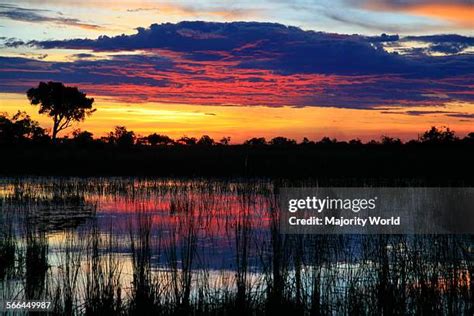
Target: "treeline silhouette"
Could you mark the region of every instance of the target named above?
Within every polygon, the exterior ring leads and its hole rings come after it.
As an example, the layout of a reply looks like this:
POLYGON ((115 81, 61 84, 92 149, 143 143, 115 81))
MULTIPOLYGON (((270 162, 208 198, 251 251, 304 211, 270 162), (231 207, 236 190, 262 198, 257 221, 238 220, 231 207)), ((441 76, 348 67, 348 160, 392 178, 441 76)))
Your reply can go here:
MULTIPOLYGON (((147 136, 139 136, 134 132, 129 130, 124 126, 117 126, 104 137, 94 138, 93 132, 74 130, 71 137, 56 138, 49 135, 46 129, 42 128, 37 121, 32 120, 28 114, 19 111, 11 117, 6 114, 0 115, 0 145, 7 145, 27 143, 47 144, 54 142, 58 144, 99 145, 109 145, 121 147, 144 146, 168 146, 172 145, 201 146, 209 146, 222 145, 227 146, 231 144, 231 137, 223 137, 217 141, 208 135, 204 135, 199 138, 184 136, 177 139, 173 139, 166 135, 154 133, 147 136)), ((364 143, 359 139, 354 139, 347 141, 339 141, 335 138, 323 137, 319 140, 311 140, 305 137, 299 143, 294 139, 281 136, 275 137, 269 140, 263 137, 254 137, 236 145, 255 146, 292 146, 301 145, 305 146, 314 145, 351 145, 355 146, 366 145, 390 145, 439 144, 452 144, 457 143, 474 144, 474 131, 462 138, 456 136, 455 132, 448 127, 433 127, 421 134, 418 139, 409 141, 405 143, 397 137, 381 136, 379 140, 372 140, 364 143)))
POLYGON ((129 175, 188 176, 247 176, 284 177, 375 178, 387 179, 404 178, 421 178, 432 183, 451 181, 462 184, 471 183, 472 165, 474 158, 474 132, 460 138, 447 127, 432 127, 414 140, 403 142, 399 139, 386 136, 364 143, 358 139, 347 141, 340 141, 326 137, 316 141, 305 138, 301 142, 285 137, 277 137, 267 140, 262 137, 251 138, 240 144, 232 144, 229 136, 216 141, 206 134, 199 138, 184 136, 178 139, 155 133, 145 136, 140 136, 123 126, 118 126, 105 137, 97 138, 90 132, 77 130, 67 137, 53 139, 45 129, 22 111, 12 116, 0 115, 0 174, 7 175, 32 174, 55 175, 129 175))

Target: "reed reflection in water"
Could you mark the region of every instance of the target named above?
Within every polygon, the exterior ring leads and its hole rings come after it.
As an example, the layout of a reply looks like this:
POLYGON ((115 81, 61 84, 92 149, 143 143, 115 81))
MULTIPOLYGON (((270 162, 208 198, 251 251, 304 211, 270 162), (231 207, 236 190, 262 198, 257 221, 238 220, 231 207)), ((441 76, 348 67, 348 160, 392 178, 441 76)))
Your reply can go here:
MULTIPOLYGON (((118 315, 122 314, 205 315, 272 315, 278 313, 291 313, 297 315, 378 315, 435 314, 472 315, 474 306, 472 236, 366 236, 280 235, 278 229, 278 188, 288 184, 284 181, 254 180, 200 180, 113 178, 22 178, 0 180, 0 300, 25 299, 52 300, 55 314, 118 315)), ((290 185, 317 186, 311 180, 290 185)))

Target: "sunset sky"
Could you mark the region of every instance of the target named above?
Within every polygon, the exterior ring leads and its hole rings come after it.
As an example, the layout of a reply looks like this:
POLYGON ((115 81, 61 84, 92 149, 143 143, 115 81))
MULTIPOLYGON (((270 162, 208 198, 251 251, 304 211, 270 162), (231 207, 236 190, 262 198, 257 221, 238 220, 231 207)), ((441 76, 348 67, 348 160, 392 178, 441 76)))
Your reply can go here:
POLYGON ((24 92, 42 81, 59 81, 75 86, 95 98, 96 114, 74 127, 93 132, 96 137, 103 136, 117 125, 123 125, 141 135, 157 132, 175 137, 209 135, 216 138, 229 135, 235 143, 254 136, 274 137, 282 135, 300 140, 305 136, 315 140, 327 136, 343 139, 359 138, 365 140, 387 135, 408 139, 433 126, 448 126, 461 135, 474 130, 474 5, 472 0, 456 1, 418 0, 336 0, 297 1, 273 0, 251 1, 198 1, 14 0, 0 3, 0 112, 14 113, 23 109, 47 128, 52 124, 48 119, 37 114, 37 109, 29 104, 24 92))

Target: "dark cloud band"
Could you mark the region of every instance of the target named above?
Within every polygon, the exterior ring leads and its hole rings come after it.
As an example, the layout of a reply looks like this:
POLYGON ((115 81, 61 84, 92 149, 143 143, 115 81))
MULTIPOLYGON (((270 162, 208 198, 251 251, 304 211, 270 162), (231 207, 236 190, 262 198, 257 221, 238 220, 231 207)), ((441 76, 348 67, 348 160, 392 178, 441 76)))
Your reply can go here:
POLYGON ((0 59, 0 87, 3 91, 24 89, 24 80, 58 80, 89 86, 95 93, 114 96, 130 102, 152 101, 203 104, 290 106, 328 106, 352 108, 371 108, 383 106, 405 106, 438 105, 451 101, 473 102, 474 97, 470 91, 474 82, 474 55, 459 53, 472 44, 473 38, 452 35, 416 38, 431 43, 434 51, 443 52, 445 56, 432 56, 423 52, 404 55, 389 53, 383 48, 384 43, 396 44, 408 39, 390 35, 372 37, 314 32, 272 23, 237 22, 231 23, 182 22, 177 24, 154 24, 147 28, 139 28, 135 34, 111 37, 103 36, 96 39, 76 39, 60 41, 35 41, 27 43, 43 49, 65 48, 87 50, 92 52, 76 54, 76 62, 58 63, 7 58, 0 59), (136 52, 132 54, 113 55, 107 59, 94 59, 94 52, 114 52, 118 51, 136 52))

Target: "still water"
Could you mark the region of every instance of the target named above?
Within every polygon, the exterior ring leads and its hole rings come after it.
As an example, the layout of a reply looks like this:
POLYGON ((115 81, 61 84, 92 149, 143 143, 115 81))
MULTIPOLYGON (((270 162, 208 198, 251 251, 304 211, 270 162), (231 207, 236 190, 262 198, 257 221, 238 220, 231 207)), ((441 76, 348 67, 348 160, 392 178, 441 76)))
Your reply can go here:
MULTIPOLYGON (((291 305, 304 314, 317 308, 323 314, 349 314, 356 308, 363 314, 381 312, 393 304, 403 313, 416 313, 429 307, 431 300, 436 300, 436 308, 468 314, 471 307, 473 259, 470 250, 471 236, 285 236, 278 233, 278 187, 286 184, 263 179, 241 180, 113 178, 39 178, 5 178, 0 180, 0 299, 47 299, 53 301, 56 311, 82 314, 97 310, 105 293, 114 307, 114 311, 129 312, 146 297, 147 304, 166 307, 170 314, 183 306, 191 310, 239 305, 247 311, 265 311, 269 302, 291 305)), ((307 182, 303 186, 315 185, 307 182)))

